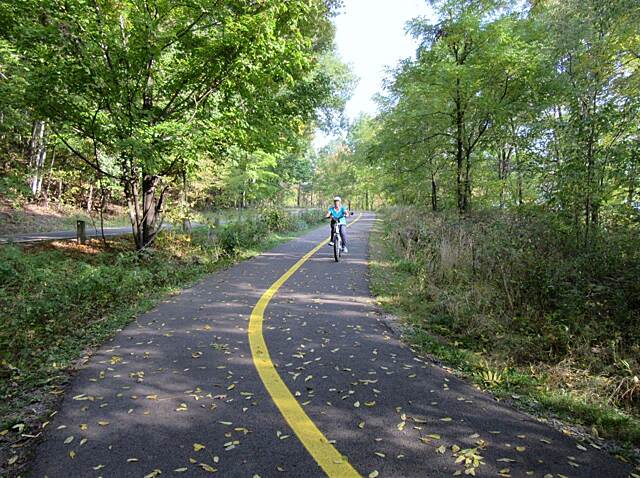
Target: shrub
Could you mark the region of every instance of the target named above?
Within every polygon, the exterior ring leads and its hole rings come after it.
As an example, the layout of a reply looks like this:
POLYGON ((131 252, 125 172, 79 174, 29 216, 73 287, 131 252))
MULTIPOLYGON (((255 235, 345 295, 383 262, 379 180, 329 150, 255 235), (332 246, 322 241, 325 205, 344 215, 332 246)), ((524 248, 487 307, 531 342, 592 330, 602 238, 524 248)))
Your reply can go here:
POLYGON ((227 223, 217 232, 217 241, 226 253, 232 253, 241 248, 247 248, 252 247, 259 243, 269 232, 268 223, 261 218, 252 219, 254 218, 227 223))
POLYGON ((385 239, 399 258, 396 269, 413 276, 411 297, 418 297, 423 316, 420 326, 460 342, 473 349, 504 358, 511 363, 522 366, 548 366, 570 360, 574 367, 611 378, 609 394, 613 401, 639 409, 639 394, 631 386, 640 374, 640 280, 640 250, 631 228, 602 230, 587 247, 563 219, 545 210, 532 208, 511 212, 480 212, 463 219, 457 215, 394 208, 384 214, 395 227, 386 229, 385 239), (622 372, 620 360, 627 364, 622 372))
POLYGON ((230 253, 239 248, 249 248, 255 246, 270 233, 279 233, 297 231, 319 223, 323 216, 321 210, 306 210, 299 214, 293 214, 281 208, 262 209, 257 215, 231 222, 223 226, 217 233, 218 242, 225 252, 230 253))

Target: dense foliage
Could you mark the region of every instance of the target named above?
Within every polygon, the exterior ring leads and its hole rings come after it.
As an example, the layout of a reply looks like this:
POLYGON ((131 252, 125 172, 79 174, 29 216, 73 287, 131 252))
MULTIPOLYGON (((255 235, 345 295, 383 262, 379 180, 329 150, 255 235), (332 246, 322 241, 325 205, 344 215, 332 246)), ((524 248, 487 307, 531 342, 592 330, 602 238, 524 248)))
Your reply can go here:
POLYGON ((5 156, 0 194, 28 194, 34 199, 70 201, 102 210, 109 200, 127 205, 138 249, 151 245, 167 210, 185 212, 195 204, 244 206, 279 196, 308 177, 310 165, 303 159, 315 127, 335 127, 350 81, 347 69, 333 55, 333 27, 331 20, 340 2, 319 0, 240 2, 192 1, 185 3, 140 0, 122 1, 71 2, 21 0, 0 2, 0 152, 5 156))
POLYGON ((454 208, 463 213, 486 207, 505 208, 535 203, 564 216, 588 244, 590 235, 613 221, 637 221, 640 196, 637 184, 639 143, 640 39, 636 28, 640 21, 640 5, 633 0, 599 1, 538 1, 524 8, 510 8, 508 2, 447 0, 433 2, 439 15, 436 23, 417 17, 408 27, 420 44, 416 58, 402 61, 388 81, 388 95, 381 98, 381 113, 375 118, 362 118, 353 127, 346 140, 326 151, 325 162, 338 155, 353 165, 352 192, 362 197, 365 191, 386 201, 416 204, 436 210, 454 208))
POLYGON ((374 235, 373 256, 373 288, 383 302, 405 317, 412 328, 413 339, 428 351, 456 366, 482 385, 506 397, 527 397, 538 410, 541 404, 587 425, 598 434, 640 444, 640 326, 640 282, 640 252, 634 240, 622 229, 596 239, 587 253, 576 250, 572 231, 558 218, 534 208, 506 213, 497 211, 472 214, 463 220, 455 213, 425 211, 410 207, 384 209, 385 225, 374 235))

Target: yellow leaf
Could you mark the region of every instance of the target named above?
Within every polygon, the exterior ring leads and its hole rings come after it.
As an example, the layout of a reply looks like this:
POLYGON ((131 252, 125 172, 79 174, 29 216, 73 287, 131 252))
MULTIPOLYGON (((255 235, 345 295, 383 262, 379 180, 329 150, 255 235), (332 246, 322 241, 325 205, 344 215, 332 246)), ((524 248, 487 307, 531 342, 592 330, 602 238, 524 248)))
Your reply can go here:
POLYGON ((365 422, 363 421, 359 423, 358 426, 361 430, 362 429, 365 427, 365 422))
POLYGON ((74 436, 70 436, 68 437, 64 440, 64 444, 68 444, 72 442, 74 440, 74 436))
POLYGON ((8 464, 11 465, 13 465, 18 459, 18 455, 14 455, 8 460, 8 464))
POLYGON ((194 451, 199 451, 207 447, 204 445, 198 443, 194 443, 193 446, 194 451))
POLYGON ((199 466, 204 470, 211 473, 214 473, 218 470, 205 463, 199 463, 199 466))
POLYGON ((109 425, 109 421, 102 420, 97 422, 100 426, 107 426, 109 425))
POLYGON ((369 472, 368 478, 377 478, 379 476, 379 472, 376 470, 375 470, 370 473, 369 472))
POLYGON ((71 459, 74 459, 76 456, 75 450, 74 452, 73 450, 69 452, 69 455, 71 459))
POLYGON ((173 470, 174 472, 181 473, 188 471, 188 467, 180 467, 182 468, 177 468, 173 470))

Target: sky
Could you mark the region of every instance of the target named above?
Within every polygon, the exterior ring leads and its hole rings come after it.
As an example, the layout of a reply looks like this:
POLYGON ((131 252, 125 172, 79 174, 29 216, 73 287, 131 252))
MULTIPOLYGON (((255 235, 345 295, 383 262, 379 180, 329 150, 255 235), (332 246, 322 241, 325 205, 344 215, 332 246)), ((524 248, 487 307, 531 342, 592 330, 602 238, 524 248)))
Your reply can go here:
MULTIPOLYGON (((432 11, 425 0, 345 0, 341 13, 335 20, 336 28, 336 45, 340 58, 349 65, 352 71, 359 80, 351 99, 347 104, 345 114, 349 120, 355 119, 362 113, 376 114, 374 95, 383 91, 382 82, 387 75, 386 69, 395 67, 400 60, 414 55, 417 44, 405 31, 405 23, 416 16, 432 16, 432 11)), ((321 147, 331 139, 319 131, 314 142, 316 147, 321 147)))

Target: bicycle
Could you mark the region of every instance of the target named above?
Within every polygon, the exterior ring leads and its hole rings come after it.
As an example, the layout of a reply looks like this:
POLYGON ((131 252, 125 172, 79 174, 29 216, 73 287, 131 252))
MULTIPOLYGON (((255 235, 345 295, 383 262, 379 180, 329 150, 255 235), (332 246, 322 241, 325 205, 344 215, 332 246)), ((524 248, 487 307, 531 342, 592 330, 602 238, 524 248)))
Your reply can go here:
MULTIPOLYGON (((333 233, 331 239, 333 243, 333 253, 335 262, 339 262, 341 257, 343 248, 342 245, 342 237, 340 233, 340 224, 336 221, 333 233)), ((350 214, 351 215, 355 214, 352 211, 350 214)), ((346 227, 346 225, 343 226, 346 227)))

